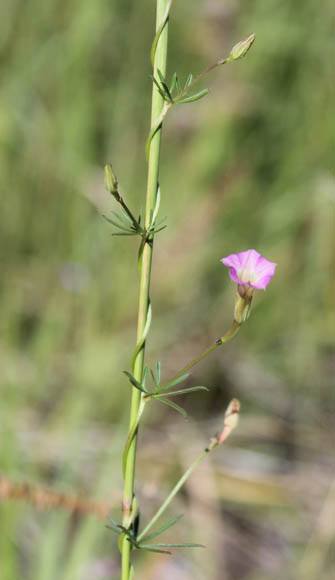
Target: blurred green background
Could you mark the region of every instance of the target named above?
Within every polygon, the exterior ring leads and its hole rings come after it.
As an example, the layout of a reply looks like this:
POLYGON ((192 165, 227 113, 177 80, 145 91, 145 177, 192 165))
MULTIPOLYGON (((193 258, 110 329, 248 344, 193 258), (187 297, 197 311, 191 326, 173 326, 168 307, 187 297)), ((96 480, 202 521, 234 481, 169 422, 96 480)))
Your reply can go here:
MULTIPOLYGON (((256 0, 247 3, 234 0, 174 0, 170 22, 168 75, 176 70, 182 79, 227 55, 233 44, 253 31, 257 42, 244 60, 215 71, 201 86, 210 86, 210 96, 199 102, 173 108, 165 122, 161 164, 162 215, 168 215, 168 228, 156 237, 152 285, 153 323, 147 350, 149 364, 160 358, 167 378, 230 327, 235 291, 220 257, 253 247, 279 266, 267 292, 257 292, 250 319, 236 339, 197 366, 187 385, 208 384, 211 393, 195 393, 181 402, 189 414, 188 422, 157 402, 145 416, 139 443, 137 489, 143 520, 147 520, 182 472, 222 424, 224 408, 233 395, 242 401, 241 425, 228 442, 200 466, 167 515, 186 514, 166 540, 197 541, 206 544, 207 550, 174 552, 173 557, 135 554, 137 580, 273 580, 278 579, 329 580, 333 576, 330 546, 334 517, 334 430, 332 422, 334 407, 334 116, 330 110, 334 73, 330 30, 334 9, 330 0, 320 5, 310 0, 256 0)), ((41 510, 27 502, 8 500, 5 490, 11 482, 109 502, 115 519, 120 518, 122 446, 126 436, 130 387, 120 371, 128 368, 135 341, 138 282, 136 262, 137 239, 112 237, 112 229, 100 216, 116 208, 103 187, 103 165, 111 161, 130 207, 143 210, 146 175, 144 145, 149 127, 151 89, 149 56, 155 17, 155 1, 4 0, 0 25, 1 67, 0 106, 1 257, 0 374, 0 580, 111 580, 119 577, 119 558, 114 535, 99 518, 68 513, 61 509, 41 510)))

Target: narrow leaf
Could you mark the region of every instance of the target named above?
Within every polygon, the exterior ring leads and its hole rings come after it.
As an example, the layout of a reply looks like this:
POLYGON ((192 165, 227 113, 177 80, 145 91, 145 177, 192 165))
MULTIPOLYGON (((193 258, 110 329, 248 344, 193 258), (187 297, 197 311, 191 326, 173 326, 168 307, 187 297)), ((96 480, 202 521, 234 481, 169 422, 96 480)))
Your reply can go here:
POLYGON ((156 368, 157 380, 160 385, 161 377, 161 362, 159 359, 156 364, 156 368))
MULTIPOLYGON (((185 410, 181 407, 175 403, 167 399, 159 398, 158 400, 166 405, 171 407, 175 410, 181 414, 186 418, 187 418, 187 414, 185 410)), ((155 395, 154 398, 157 398, 155 395)))
POLYGON ((209 391, 209 389, 203 386, 195 386, 197 387, 192 387, 175 391, 163 392, 165 393, 160 395, 158 394, 156 398, 161 397, 173 396, 177 395, 186 394, 191 392, 200 391, 209 391))
POLYGON ((181 514, 172 519, 156 531, 148 535, 143 537, 140 543, 141 544, 142 542, 146 542, 153 539, 159 535, 164 532, 169 528, 171 527, 180 520, 183 516, 182 514, 181 514))
POLYGON ((155 232, 156 234, 163 230, 167 228, 167 225, 165 225, 160 228, 154 230, 154 234, 155 232))
POLYGON ((168 0, 167 6, 161 22, 157 29, 156 34, 154 38, 151 50, 151 60, 152 66, 154 69, 155 61, 155 56, 158 42, 161 34, 168 19, 169 15, 170 8, 172 3, 172 0, 168 0))
POLYGON ((117 219, 122 223, 128 227, 129 227, 128 224, 129 222, 132 223, 129 217, 127 221, 119 215, 116 211, 112 210, 112 212, 117 219))
POLYGON ((166 94, 171 102, 173 101, 169 88, 163 75, 159 68, 157 68, 157 72, 159 76, 160 80, 166 94))
POLYGON ((120 229, 126 231, 124 232, 128 232, 130 231, 129 228, 124 227, 119 224, 113 220, 104 215, 102 217, 108 222, 115 226, 116 227, 120 229))
POLYGON ((160 386, 158 381, 154 374, 153 370, 151 369, 150 371, 154 384, 157 390, 158 388, 159 390, 159 386, 160 386))
POLYGON ((165 100, 166 96, 162 88, 158 82, 153 75, 152 77, 151 77, 159 92, 163 99, 165 100))
POLYGON ((123 207, 121 206, 120 210, 121 212, 127 220, 129 222, 132 224, 133 223, 131 219, 123 207))
POLYGON ((128 233, 113 233, 112 236, 135 236, 139 234, 136 232, 130 232, 128 233))
POLYGON ((199 100, 205 96, 209 93, 209 89, 205 89, 195 94, 188 97, 183 98, 175 100, 176 103, 180 104, 193 102, 199 100))
POLYGON ((176 86, 177 79, 177 75, 175 71, 172 76, 169 90, 170 90, 171 95, 172 95, 176 86))
POLYGON ((123 372, 128 378, 132 385, 139 390, 147 394, 147 391, 143 385, 137 381, 135 377, 129 372, 127 371, 123 371, 123 372))
POLYGON ((192 73, 190 73, 187 79, 185 84, 185 88, 187 88, 191 83, 193 79, 193 77, 192 73))
POLYGON ((151 216, 150 223, 152 225, 154 225, 158 214, 161 200, 160 187, 158 184, 157 190, 155 206, 151 216))
POLYGON ((154 548, 164 548, 173 547, 177 548, 186 547, 198 547, 205 548, 205 546, 200 544, 194 543, 159 543, 155 544, 147 544, 144 546, 141 545, 141 548, 147 547, 154 548))
POLYGON ((147 366, 146 366, 143 371, 142 381, 142 385, 145 390, 146 391, 147 391, 146 386, 146 382, 148 373, 148 369, 149 370, 147 366))
POLYGON ((170 381, 165 384, 160 388, 160 392, 164 391, 169 388, 171 388, 182 382, 188 378, 191 374, 192 373, 186 373, 175 379, 170 381))
POLYGON ((170 551, 157 549, 145 547, 140 546, 138 549, 145 550, 151 552, 166 554, 171 555, 171 553, 170 551))

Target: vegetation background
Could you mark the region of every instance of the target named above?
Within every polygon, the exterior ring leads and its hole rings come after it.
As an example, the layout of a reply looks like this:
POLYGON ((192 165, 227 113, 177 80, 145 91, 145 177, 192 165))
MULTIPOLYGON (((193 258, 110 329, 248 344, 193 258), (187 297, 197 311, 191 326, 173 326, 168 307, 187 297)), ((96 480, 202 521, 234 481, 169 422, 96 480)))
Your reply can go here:
MULTIPOLYGON (((333 269, 334 215, 334 115, 329 114, 334 72, 330 29, 334 9, 330 0, 321 5, 311 0, 224 0, 175 0, 170 18, 169 69, 184 78, 227 55, 232 45, 253 31, 257 39, 246 59, 216 71, 205 81, 212 91, 203 101, 174 108, 165 122, 161 169, 162 215, 168 215, 168 228, 156 238, 152 287, 153 323, 147 351, 151 364, 160 358, 167 377, 230 327, 235 291, 219 259, 232 252, 255 248, 279 266, 267 292, 257 292, 250 320, 235 339, 196 368, 188 384, 208 384, 211 393, 197 393, 182 401, 190 416, 188 421, 155 403, 145 417, 139 447, 137 490, 144 520, 157 507, 178 476, 219 427, 229 398, 236 396, 243 402, 240 426, 231 439, 201 466, 171 509, 171 514, 185 513, 172 538, 206 543, 207 550, 175 551, 172 557, 135 554, 138 580, 277 580, 331 580, 333 564, 330 549, 334 511, 334 430, 331 422, 334 409, 334 273, 333 269)), ((128 368, 134 346, 137 303, 136 240, 111 237, 112 230, 100 215, 113 209, 113 201, 103 189, 103 165, 111 160, 129 204, 139 212, 144 202, 146 170, 144 143, 148 133, 151 90, 149 53, 153 35, 155 3, 151 1, 4 0, 0 24, 1 70, 0 105, 1 260, 0 557, 0 580, 111 580, 119 576, 119 559, 115 535, 104 527, 104 519, 62 509, 42 510, 44 487, 109 503, 117 519, 121 496, 121 451, 126 435, 130 388, 121 371, 128 368), (8 500, 10 485, 24 482, 40 491, 34 503, 8 500)))

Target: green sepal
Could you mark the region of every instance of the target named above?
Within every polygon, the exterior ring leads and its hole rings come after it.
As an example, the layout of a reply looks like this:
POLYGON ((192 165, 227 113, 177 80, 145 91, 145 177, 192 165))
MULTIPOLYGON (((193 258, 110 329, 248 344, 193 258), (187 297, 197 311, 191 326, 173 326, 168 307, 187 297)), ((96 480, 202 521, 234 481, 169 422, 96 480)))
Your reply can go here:
POLYGON ((175 100, 175 103, 181 104, 193 102, 197 101, 206 96, 209 92, 209 91, 207 88, 197 93, 184 98, 179 99, 175 100))

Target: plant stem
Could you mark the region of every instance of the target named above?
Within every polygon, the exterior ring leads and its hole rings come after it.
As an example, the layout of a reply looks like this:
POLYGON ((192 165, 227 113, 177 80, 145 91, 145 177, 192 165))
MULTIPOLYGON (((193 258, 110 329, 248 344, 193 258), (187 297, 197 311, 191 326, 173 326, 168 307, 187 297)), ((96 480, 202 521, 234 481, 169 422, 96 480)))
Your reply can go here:
MULTIPOLYGON (((140 282, 137 333, 137 343, 141 342, 146 323, 149 304, 149 294, 152 257, 152 242, 145 244, 140 263, 140 282)), ((148 161, 148 169, 145 224, 146 228, 150 227, 151 213, 155 205, 158 185, 159 164, 161 135, 161 128, 159 128, 151 140, 148 161)), ((123 506, 123 524, 127 528, 134 515, 132 511, 136 455, 137 433, 136 431, 129 447, 125 464, 125 472, 123 506)), ((168 22, 166 22, 158 41, 155 55, 154 70, 154 76, 158 67, 165 76, 166 70, 168 31, 168 22)), ((122 580, 129 580, 130 568, 130 559, 131 545, 124 536, 121 547, 122 557, 122 580)), ((153 83, 152 96, 151 128, 162 113, 164 102, 157 89, 153 83)), ((141 392, 133 386, 131 404, 129 429, 131 429, 137 417, 141 399, 141 392)), ((144 342, 134 361, 133 373, 136 379, 141 382, 143 371, 145 342, 144 342)), ((158 30, 164 16, 168 2, 167 0, 157 0, 156 19, 156 30, 158 30)))
POLYGON ((162 390, 167 387, 170 383, 184 374, 190 369, 192 368, 213 351, 218 347, 232 339, 237 333, 241 325, 241 324, 234 320, 232 325, 228 332, 222 337, 216 340, 216 342, 209 347, 204 351, 197 357, 191 361, 179 371, 161 387, 161 391, 162 390))
POLYGON ((192 472, 195 468, 200 462, 211 450, 211 448, 206 448, 195 460, 179 480, 166 499, 156 513, 149 522, 138 537, 137 540, 139 541, 143 538, 156 522, 166 509, 192 472))

